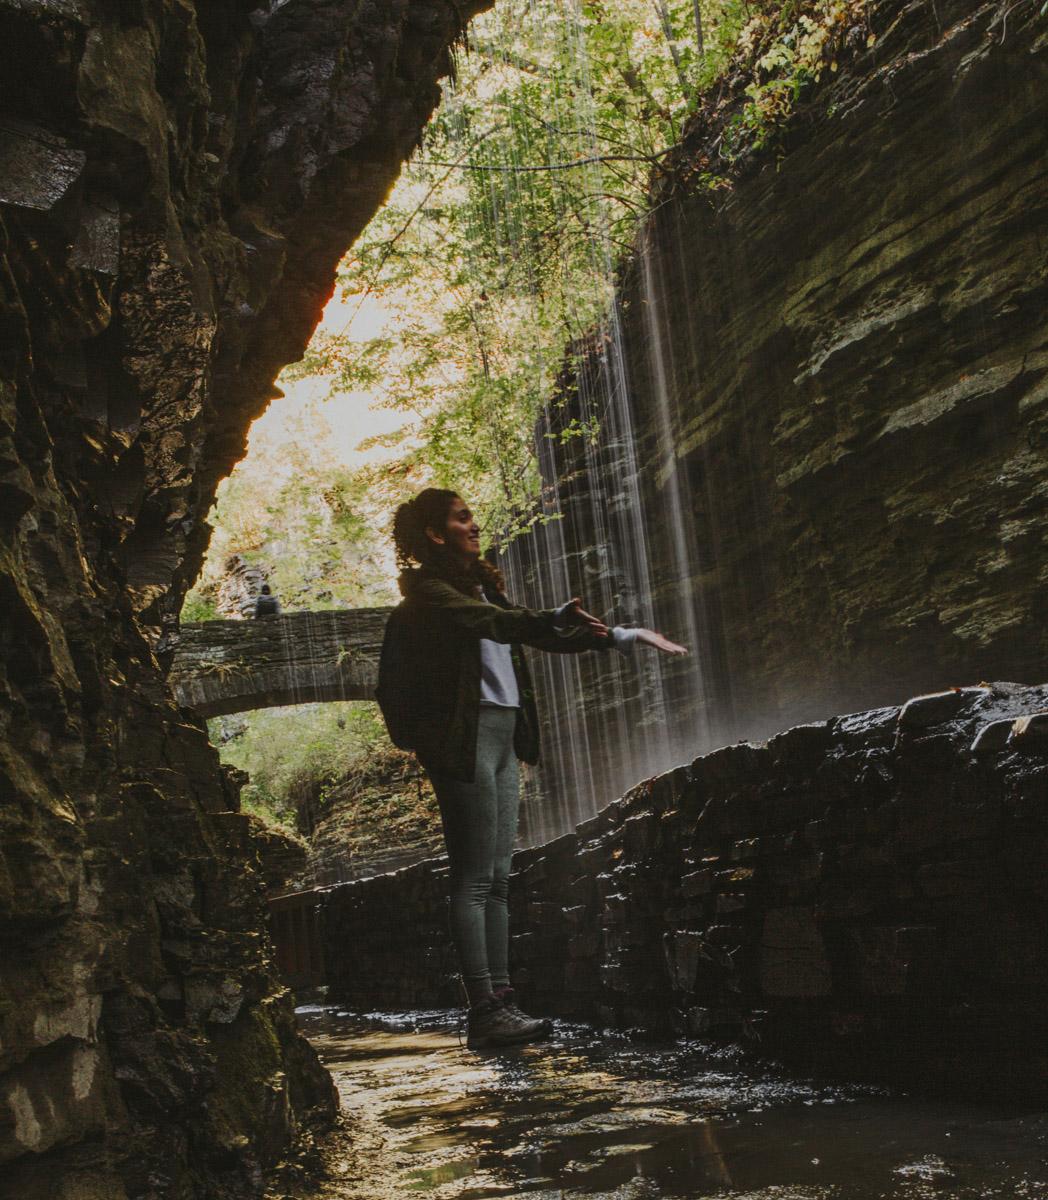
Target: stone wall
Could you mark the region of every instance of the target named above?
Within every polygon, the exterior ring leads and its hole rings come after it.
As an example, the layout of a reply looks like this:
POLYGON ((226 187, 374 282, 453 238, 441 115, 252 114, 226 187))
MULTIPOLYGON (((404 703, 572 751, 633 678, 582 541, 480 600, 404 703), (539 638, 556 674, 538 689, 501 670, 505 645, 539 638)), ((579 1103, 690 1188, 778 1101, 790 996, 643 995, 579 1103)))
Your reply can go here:
POLYGON ((434 106, 450 45, 478 5, 431 0, 0 0, 0 755, 0 1195, 19 1199, 252 1197, 311 1117, 331 1120, 336 1102, 330 1079, 295 1028, 290 997, 275 975, 249 823, 201 725, 172 701, 163 675, 161 623, 176 614, 208 541, 205 519, 218 481, 243 453, 248 424, 269 402, 277 369, 300 356, 332 286, 338 259, 381 202, 434 106))
MULTIPOLYGON (((1042 868, 1048 849, 1048 711, 1048 689, 1000 685, 953 691, 790 730, 760 744, 742 743, 717 750, 635 787, 572 834, 517 855, 511 884, 512 972, 529 1010, 690 1037, 728 1036, 796 1064, 919 1087, 1026 1098, 1048 1099, 1048 906, 1042 868)), ((364 1009, 461 1004, 446 929, 446 864, 441 860, 322 892, 330 999, 364 1009)))
POLYGON ((549 586, 602 607, 611 620, 640 619, 693 646, 692 660, 660 663, 658 679, 595 655, 572 678, 559 661, 539 665, 546 718, 544 806, 571 806, 578 791, 593 812, 644 775, 707 748, 921 692, 990 678, 1036 680, 1048 649, 1048 592, 1044 567, 1048 489, 1048 26, 1030 2, 1008 9, 951 0, 936 5, 878 0, 833 74, 803 98, 787 128, 769 146, 729 163, 719 156, 749 80, 728 78, 690 129, 619 283, 619 345, 594 340, 549 416, 555 431, 590 414, 602 419, 603 443, 539 438, 551 503, 564 517, 513 548, 521 602, 554 602, 549 586), (578 756, 593 763, 593 779, 578 782, 578 756), (637 545, 649 583, 638 579, 637 545))

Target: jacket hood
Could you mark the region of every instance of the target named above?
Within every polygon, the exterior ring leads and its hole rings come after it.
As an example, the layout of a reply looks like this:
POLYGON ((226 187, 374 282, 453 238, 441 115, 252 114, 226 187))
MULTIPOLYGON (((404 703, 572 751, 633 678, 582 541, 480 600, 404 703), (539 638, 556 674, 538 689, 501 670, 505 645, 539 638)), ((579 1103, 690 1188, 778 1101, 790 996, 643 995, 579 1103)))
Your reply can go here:
POLYGON ((434 573, 422 567, 416 567, 403 569, 398 578, 398 587, 401 595, 405 598, 409 598, 416 593, 419 586, 425 580, 434 577, 434 573))

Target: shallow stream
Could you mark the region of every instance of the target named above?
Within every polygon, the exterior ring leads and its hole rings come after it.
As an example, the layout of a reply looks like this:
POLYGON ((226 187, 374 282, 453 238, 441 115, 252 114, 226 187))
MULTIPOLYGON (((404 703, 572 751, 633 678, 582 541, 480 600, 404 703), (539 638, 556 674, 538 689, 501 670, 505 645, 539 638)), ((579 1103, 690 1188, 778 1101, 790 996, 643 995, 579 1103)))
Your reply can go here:
POLYGON ((459 1039, 455 1017, 444 1012, 353 1015, 329 1008, 299 1008, 300 1023, 336 1079, 344 1110, 343 1125, 322 1145, 328 1179, 301 1195, 316 1200, 383 1200, 404 1195, 459 1200, 518 1196, 541 1200, 580 1196, 621 1200, 673 1197, 748 1200, 1048 1200, 1048 1114, 910 1097, 873 1088, 812 1082, 743 1058, 738 1052, 703 1045, 642 1043, 559 1022, 550 1042, 496 1053, 467 1051, 459 1039))

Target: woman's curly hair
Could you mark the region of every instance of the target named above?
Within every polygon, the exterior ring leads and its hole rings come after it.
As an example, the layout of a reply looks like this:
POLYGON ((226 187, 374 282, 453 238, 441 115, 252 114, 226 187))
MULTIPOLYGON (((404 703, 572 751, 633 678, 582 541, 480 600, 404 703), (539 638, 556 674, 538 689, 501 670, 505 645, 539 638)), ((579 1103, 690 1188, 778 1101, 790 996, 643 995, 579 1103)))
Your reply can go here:
POLYGON ((400 505, 393 516, 393 536, 402 593, 416 572, 421 570, 437 575, 467 595, 474 595, 479 587, 485 591, 504 592, 504 580, 498 569, 480 557, 466 570, 444 545, 433 542, 426 534, 426 528, 443 531, 453 502, 461 497, 459 493, 448 489, 426 488, 412 499, 400 505))

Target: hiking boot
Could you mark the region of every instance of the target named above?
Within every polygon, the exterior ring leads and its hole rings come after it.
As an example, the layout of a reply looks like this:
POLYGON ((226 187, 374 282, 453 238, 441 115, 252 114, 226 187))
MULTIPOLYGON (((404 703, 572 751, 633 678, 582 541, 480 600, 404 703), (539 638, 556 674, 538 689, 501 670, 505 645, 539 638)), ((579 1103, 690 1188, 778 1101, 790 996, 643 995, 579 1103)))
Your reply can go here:
POLYGON ((541 1026, 541 1036, 545 1036, 551 1033, 553 1028, 552 1020, 545 1018, 532 1018, 518 1007, 516 1003, 516 993, 512 987, 505 986, 495 990, 493 994, 509 1012, 526 1021, 535 1022, 541 1026))
POLYGON ((548 1023, 532 1019, 510 1010, 494 996, 468 1009, 467 1048, 478 1049, 513 1045, 539 1039, 549 1032, 548 1023))

